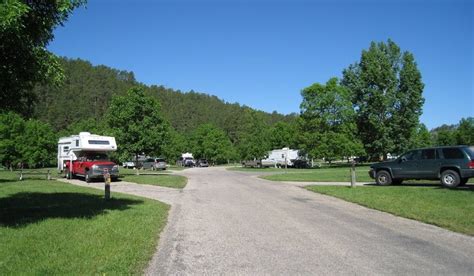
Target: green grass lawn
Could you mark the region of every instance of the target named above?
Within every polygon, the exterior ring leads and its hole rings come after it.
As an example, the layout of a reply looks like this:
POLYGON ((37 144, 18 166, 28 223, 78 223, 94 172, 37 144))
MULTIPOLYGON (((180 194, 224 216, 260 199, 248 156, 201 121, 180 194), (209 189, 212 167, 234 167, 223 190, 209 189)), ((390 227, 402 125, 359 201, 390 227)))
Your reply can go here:
MULTIPOLYGON (((261 178, 274 181, 286 181, 309 182, 350 182, 350 167, 345 167, 341 166, 339 167, 327 167, 315 169, 289 169, 287 173, 261 176, 261 178)), ((370 178, 368 174, 370 167, 368 166, 356 166, 356 182, 375 182, 375 180, 370 178)), ((434 184, 440 184, 439 180, 432 181, 420 180, 408 180, 403 183, 408 183, 417 184, 421 183, 434 184)), ((246 169, 251 170, 264 172, 267 169, 246 169)), ((474 184, 474 178, 471 178, 467 183, 474 184)), ((277 170, 281 172, 281 169, 269 169, 272 170, 277 170)))
MULTIPOLYGON (((274 181, 291 181, 314 182, 337 182, 350 181, 350 167, 331 167, 329 168, 307 169, 289 169, 287 174, 279 174, 263 176, 261 178, 274 181)), ((356 168, 356 181, 361 182, 372 182, 373 180, 368 176, 369 166, 361 166, 356 168)), ((279 171, 283 171, 280 168, 279 171)))
POLYGON ((17 181, 14 173, 0 170, 0 275, 18 275, 29 274, 33 275, 56 274, 90 275, 97 274, 142 274, 156 247, 158 235, 165 225, 169 206, 160 202, 137 197, 113 193, 110 201, 103 201, 103 192, 93 189, 79 187, 55 181, 29 179, 22 181, 17 181))
MULTIPOLYGON (((237 166, 235 167, 230 167, 226 169, 232 171, 251 172, 283 172, 286 170, 283 168, 276 168, 272 167, 266 168, 254 168, 237 166)), ((290 172, 297 172, 306 171, 306 170, 290 168, 288 168, 287 171, 290 172)))
POLYGON ((124 181, 131 182, 141 184, 155 185, 164 187, 175 188, 181 189, 185 187, 187 183, 187 178, 183 176, 175 175, 158 174, 154 175, 148 175, 150 174, 145 175, 123 175, 120 179, 124 181))
POLYGON ((330 195, 371 208, 394 214, 399 216, 417 220, 427 223, 436 225, 450 230, 467 234, 474 235, 474 187, 470 186, 457 189, 446 189, 436 185, 425 185, 421 186, 368 186, 354 188, 338 186, 309 186, 305 188, 314 192, 330 195))

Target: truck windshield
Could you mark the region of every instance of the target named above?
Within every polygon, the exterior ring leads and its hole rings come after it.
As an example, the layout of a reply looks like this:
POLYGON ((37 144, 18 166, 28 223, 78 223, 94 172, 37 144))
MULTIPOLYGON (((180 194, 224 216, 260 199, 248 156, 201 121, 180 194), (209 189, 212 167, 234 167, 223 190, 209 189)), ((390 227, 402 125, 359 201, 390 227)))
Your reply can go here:
POLYGON ((109 161, 109 159, 107 155, 103 153, 89 153, 84 156, 85 157, 87 161, 109 161))

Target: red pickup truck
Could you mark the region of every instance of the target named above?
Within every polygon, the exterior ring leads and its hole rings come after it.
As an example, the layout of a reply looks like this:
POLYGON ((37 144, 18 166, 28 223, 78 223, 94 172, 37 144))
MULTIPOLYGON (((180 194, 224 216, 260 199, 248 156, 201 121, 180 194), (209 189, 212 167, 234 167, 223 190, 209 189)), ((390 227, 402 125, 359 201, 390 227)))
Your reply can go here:
POLYGON ((107 170, 111 177, 111 180, 114 181, 119 177, 119 170, 117 165, 113 162, 109 160, 108 156, 104 153, 94 152, 81 152, 77 159, 77 160, 72 161, 72 169, 69 161, 65 161, 65 170, 64 170, 66 178, 72 178, 76 176, 84 177, 85 181, 88 183, 93 179, 102 179, 107 170))

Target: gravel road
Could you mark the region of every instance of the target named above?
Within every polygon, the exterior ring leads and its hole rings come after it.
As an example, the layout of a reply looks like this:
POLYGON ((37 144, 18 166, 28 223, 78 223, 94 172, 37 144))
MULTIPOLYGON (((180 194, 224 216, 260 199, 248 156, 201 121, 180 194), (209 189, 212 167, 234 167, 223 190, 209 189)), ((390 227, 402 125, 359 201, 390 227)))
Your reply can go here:
POLYGON ((169 201, 172 205, 168 224, 161 236, 157 252, 145 273, 150 275, 191 274, 245 274, 250 275, 273 274, 282 275, 309 274, 313 275, 330 274, 372 275, 389 274, 412 274, 474 275, 474 237, 458 234, 430 225, 369 209, 337 199, 310 192, 294 185, 263 180, 242 172, 228 171, 223 168, 193 168, 179 173, 189 178, 188 184, 182 192, 175 194, 169 201))

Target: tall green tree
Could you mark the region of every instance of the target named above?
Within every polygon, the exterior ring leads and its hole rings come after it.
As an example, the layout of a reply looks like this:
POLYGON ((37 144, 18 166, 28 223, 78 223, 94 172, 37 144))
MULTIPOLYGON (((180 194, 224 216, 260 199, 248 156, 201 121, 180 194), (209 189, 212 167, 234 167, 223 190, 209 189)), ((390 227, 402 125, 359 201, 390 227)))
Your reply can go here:
POLYGON ((457 144, 462 145, 474 145, 474 117, 470 117, 466 118, 463 118, 459 123, 459 125, 456 131, 456 136, 457 144))
POLYGON ((83 4, 82 0, 54 0, 32 1, 8 0, 0 4, 0 60, 0 109, 15 111, 25 115, 30 115, 35 102, 35 94, 31 91, 35 84, 40 83, 59 84, 64 77, 57 57, 45 48, 53 38, 53 30, 56 26, 61 25, 66 21, 73 9, 83 4))
POLYGON ((55 164, 57 138, 50 125, 34 119, 26 120, 24 131, 20 137, 18 137, 19 147, 22 162, 26 164, 31 168, 41 167, 45 167, 52 164, 55 164))
POLYGON ((294 148, 298 148, 298 131, 296 121, 291 123, 282 121, 280 121, 271 126, 269 138, 270 140, 271 149, 280 149, 285 147, 294 148))
POLYGON ((317 158, 324 158, 329 161, 337 158, 348 157, 362 154, 363 150, 361 142, 356 138, 356 126, 354 120, 355 113, 351 101, 349 90, 339 84, 337 78, 332 78, 324 85, 316 83, 302 90, 302 94, 303 100, 300 106, 301 112, 300 118, 301 140, 302 149, 311 156, 317 158))
POLYGON ((189 140, 185 135, 171 128, 168 134, 168 139, 165 140, 163 145, 162 152, 157 153, 156 155, 161 156, 161 155, 165 157, 169 163, 176 162, 182 153, 188 152, 190 151, 189 140))
POLYGON ((359 136, 364 145, 366 151, 373 159, 391 152, 399 153, 407 149, 418 125, 424 101, 422 94, 424 86, 416 63, 412 54, 406 51, 402 53, 399 47, 395 42, 388 39, 387 43, 382 42, 378 43, 372 42, 368 50, 363 50, 359 62, 351 65, 343 71, 342 84, 351 91, 353 104, 356 111, 356 119, 359 136))
POLYGON ((235 158, 235 151, 231 142, 229 138, 224 131, 218 128, 211 124, 203 124, 196 129, 193 133, 192 138, 192 151, 195 157, 199 158, 203 158, 207 159, 214 164, 221 164, 226 162, 231 159, 235 158))
POLYGON ((415 133, 412 137, 409 148, 411 149, 418 148, 428 147, 433 145, 433 140, 431 135, 427 128, 424 124, 420 123, 415 131, 415 133))
POLYGON ((125 96, 118 96, 113 98, 105 116, 106 123, 110 128, 111 134, 115 136, 117 141, 119 158, 123 160, 129 159, 133 155, 137 161, 139 154, 149 154, 163 151, 164 143, 168 136, 169 125, 163 118, 160 112, 160 104, 154 98, 144 95, 144 90, 140 87, 136 87, 129 90, 125 96))
POLYGON ((22 117, 17 114, 13 112, 9 112, 5 113, 0 113, 0 160, 1 164, 11 169, 18 163, 22 161, 22 156, 20 151, 21 147, 20 139, 24 133, 25 123, 22 117))
POLYGON ((238 136, 236 140, 236 145, 241 159, 246 160, 259 159, 263 158, 266 154, 271 148, 269 136, 270 136, 269 127, 263 119, 261 114, 252 110, 248 109, 245 110, 241 119, 241 124, 238 131, 238 136))

